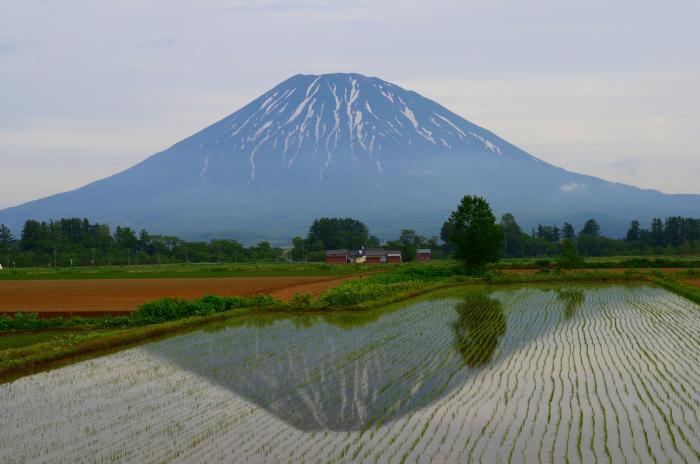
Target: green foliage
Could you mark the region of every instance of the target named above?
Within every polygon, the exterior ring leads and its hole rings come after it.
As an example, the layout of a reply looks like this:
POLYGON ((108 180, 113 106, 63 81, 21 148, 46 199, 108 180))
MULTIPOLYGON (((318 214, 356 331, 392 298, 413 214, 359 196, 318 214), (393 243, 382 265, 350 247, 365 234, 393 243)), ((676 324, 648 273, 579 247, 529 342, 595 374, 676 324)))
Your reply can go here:
POLYGON ((523 255, 523 232, 512 213, 507 213, 502 216, 501 221, 501 226, 503 231, 505 243, 504 252, 505 257, 517 257, 523 255))
POLYGON ((655 283, 666 289, 686 298, 700 305, 700 289, 696 287, 688 285, 684 285, 676 281, 674 281, 665 276, 656 274, 652 280, 655 283))
POLYGON ((622 241, 616 240, 601 236, 597 236, 581 233, 578 238, 577 243, 577 247, 580 253, 584 255, 596 257, 610 255, 620 254, 622 250, 622 241))
POLYGON ((0 252, 6 252, 9 248, 11 244, 14 241, 14 237, 9 228, 3 224, 0 224, 0 252))
POLYGON ((562 250, 563 250, 561 258, 558 261, 558 265, 563 268, 571 268, 579 266, 584 262, 583 257, 579 253, 575 245, 571 240, 566 239, 562 241, 562 250))
POLYGON ((134 323, 132 319, 127 316, 91 318, 78 317, 64 318, 60 317, 54 318, 39 318, 38 314, 18 312, 12 316, 4 315, 0 315, 0 332, 7 331, 35 330, 50 329, 81 328, 103 328, 126 327, 133 325, 134 323))
POLYGON ((24 313, 18 312, 14 316, 0 315, 0 331, 12 331, 48 329, 87 328, 115 328, 145 325, 180 319, 191 316, 201 316, 214 314, 238 308, 263 308, 277 305, 281 303, 268 295, 259 295, 245 297, 207 295, 199 299, 189 300, 174 298, 163 298, 141 305, 138 310, 129 316, 109 317, 101 317, 41 318, 35 313, 24 313))
POLYGON ((194 300, 187 300, 176 298, 163 298, 141 305, 137 311, 132 314, 131 319, 140 324, 149 324, 179 319, 191 316, 203 316, 239 308, 261 308, 273 306, 280 303, 268 295, 259 295, 246 297, 206 295, 204 297, 194 300))
MULTIPOLYGON (((225 263, 278 262, 288 258, 297 261, 323 261, 325 249, 335 247, 346 248, 379 247, 379 238, 367 234, 365 225, 355 219, 321 218, 313 225, 308 238, 296 237, 293 241, 294 246, 289 254, 268 242, 260 242, 253 246, 244 246, 235 240, 186 241, 173 236, 151 234, 145 230, 136 231, 128 227, 116 227, 113 232, 107 224, 91 223, 88 219, 64 218, 54 221, 26 220, 20 238, 15 238, 9 228, 0 224, 0 262, 5 268, 93 266, 187 263, 225 263)), ((700 219, 676 217, 654 218, 649 229, 642 228, 638 221, 632 221, 626 239, 618 240, 602 236, 598 224, 590 219, 584 227, 580 238, 576 238, 572 224, 565 223, 560 229, 555 225, 544 225, 533 230, 532 235, 524 233, 511 214, 507 214, 500 220, 506 242, 499 252, 508 258, 531 256, 560 256, 563 250, 557 237, 576 241, 580 253, 589 256, 700 254, 700 219)), ((431 248, 434 260, 452 255, 456 246, 448 240, 452 227, 448 221, 443 224, 440 235, 445 244, 439 245, 437 236, 427 239, 406 228, 398 240, 389 242, 389 247, 401 250, 404 261, 413 260, 416 248, 431 248)))
POLYGON ((369 231, 365 224, 358 220, 350 218, 328 218, 324 217, 314 221, 309 230, 307 237, 307 243, 323 242, 325 249, 358 249, 365 245, 369 238, 369 231))
POLYGON ((540 224, 537 228, 537 238, 545 240, 549 242, 558 242, 561 238, 561 230, 555 225, 548 225, 544 226, 540 224))
POLYGON ((288 305, 297 308, 305 308, 311 306, 313 299, 311 293, 307 292, 305 293, 295 293, 289 301, 288 305))
POLYGON ((595 219, 590 219, 586 221, 586 222, 582 230, 580 231, 579 236, 581 239, 581 236, 595 237, 599 237, 601 233, 600 232, 600 227, 595 219))
POLYGON ((306 238, 296 237, 293 240, 292 258, 297 261, 323 261, 325 256, 325 249, 359 249, 363 247, 379 247, 379 239, 375 236, 369 235, 369 231, 365 224, 358 220, 350 218, 324 218, 316 219, 312 224, 306 238))
POLYGON ((438 243, 439 239, 436 235, 429 239, 416 233, 415 229, 402 229, 398 240, 388 241, 385 247, 386 249, 399 250, 401 251, 403 262, 410 262, 416 259, 417 249, 430 249, 432 254, 433 259, 443 258, 446 254, 443 248, 438 243))
POLYGON ((349 281, 327 291, 319 299, 317 303, 321 306, 348 307, 367 304, 367 303, 400 294, 423 290, 429 285, 441 282, 447 282, 462 273, 460 268, 453 266, 442 266, 426 264, 417 264, 400 266, 389 272, 376 274, 364 279, 349 281))
POLYGON ((188 242, 172 236, 153 235, 142 229, 138 234, 130 228, 118 226, 112 235, 109 226, 102 224, 92 224, 87 219, 65 218, 56 221, 42 222, 31 220, 26 221, 19 241, 10 240, 8 245, 3 245, 0 237, 0 259, 5 267, 15 262, 18 267, 37 266, 58 266, 56 267, 150 264, 161 264, 177 262, 221 262, 279 261, 282 255, 282 249, 265 242, 261 242, 254 246, 246 247, 234 240, 213 240, 209 242, 188 242))
POLYGON ((567 240, 574 241, 576 237, 575 230, 571 223, 565 222, 561 230, 562 238, 567 240))
POLYGON ((487 263, 497 261, 501 252, 504 238, 502 229, 496 222, 490 207, 486 200, 481 197, 468 195, 463 198, 455 211, 454 210, 448 220, 449 226, 449 241, 456 247, 455 257, 463 262, 468 269, 483 268, 487 263))

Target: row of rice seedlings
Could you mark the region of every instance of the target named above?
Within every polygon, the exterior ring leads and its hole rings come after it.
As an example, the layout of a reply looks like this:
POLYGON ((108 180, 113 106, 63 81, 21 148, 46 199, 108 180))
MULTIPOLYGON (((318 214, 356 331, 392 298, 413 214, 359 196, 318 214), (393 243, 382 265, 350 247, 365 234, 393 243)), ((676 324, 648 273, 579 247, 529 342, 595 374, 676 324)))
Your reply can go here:
MULTIPOLYGON (((487 447, 492 447, 500 448, 509 429, 501 425, 510 422, 512 426, 516 421, 494 421, 492 418, 502 416, 508 410, 505 408, 503 412, 499 411, 501 405, 514 404, 514 402, 509 396, 514 389, 513 385, 523 376, 519 369, 531 364, 530 342, 530 338, 542 329, 543 325, 537 318, 527 316, 521 320, 517 320, 520 312, 515 310, 515 314, 509 314, 509 327, 525 327, 521 334, 519 330, 514 332, 515 335, 520 335, 513 344, 517 347, 526 346, 526 350, 520 350, 530 361, 525 363, 519 362, 512 366, 501 365, 497 372, 487 373, 492 376, 498 376, 499 381, 496 383, 497 393, 490 395, 488 399, 478 398, 478 402, 472 405, 466 405, 473 409, 481 407, 485 404, 495 403, 496 409, 490 415, 486 417, 487 423, 479 429, 484 433, 475 438, 472 433, 466 439, 472 441, 471 447, 466 449, 466 453, 462 452, 463 457, 474 459, 474 452, 480 450, 480 455, 488 454, 487 447), (508 382, 503 383, 504 371, 509 374, 508 382), (538 327, 534 332, 527 329, 531 326, 538 327), (515 376, 511 374, 518 372, 515 376)), ((507 351, 509 343, 509 337, 507 337, 501 341, 507 351)), ((472 423, 474 418, 467 418, 463 424, 472 423)), ((516 356, 511 356, 508 361, 516 360, 516 356)), ((491 392, 495 390, 489 386, 486 391, 491 392)))
MULTIPOLYGON (((488 387, 483 388, 476 391, 493 391, 493 389, 488 387)), ((456 442, 450 439, 450 440, 447 441, 450 442, 454 443, 456 442)), ((459 442, 459 440, 455 441, 458 442, 459 442)), ((485 376, 484 378, 486 378, 485 376)))
MULTIPOLYGON (((415 407, 421 404, 427 404, 435 397, 440 395, 447 387, 453 368, 447 365, 446 360, 454 354, 450 348, 451 336, 447 330, 427 332, 418 327, 406 340, 410 342, 405 348, 408 353, 420 353, 420 358, 413 361, 415 368, 403 373, 398 378, 390 377, 393 383, 384 390, 391 395, 393 385, 406 381, 405 376, 412 375, 410 371, 418 371, 420 375, 421 386, 418 391, 411 396, 401 398, 389 408, 384 410, 375 420, 380 421, 386 417, 396 413, 410 403, 415 407), (415 350, 416 346, 421 340, 414 337, 423 333, 433 338, 431 346, 435 346, 436 350, 415 350), (448 356, 443 356, 446 351, 448 356)), ((439 318, 450 313, 439 308, 427 307, 423 319, 431 325, 435 325, 435 317, 439 318)), ((357 457, 362 447, 371 448, 371 440, 367 443, 359 443, 352 455, 357 457)), ((438 327, 449 327, 449 324, 440 323, 438 327)))
MULTIPOLYGON (((401 446, 397 446, 395 453, 400 456, 406 458, 418 444, 417 437, 413 436, 407 440, 403 440, 404 445, 408 440, 408 449, 402 451, 400 450, 401 446)), ((415 435, 416 431, 419 435, 419 439, 423 434, 424 436, 426 430, 430 423, 424 423, 420 424, 417 424, 411 429, 415 435)), ((484 334, 477 334, 475 344, 479 343, 484 334)))
MULTIPOLYGON (((652 320, 647 324, 636 324, 634 333, 637 351, 640 355, 638 366, 645 370, 646 378, 641 383, 657 413, 663 420, 664 429, 670 439, 673 450, 681 455, 687 455, 692 448, 698 456, 697 441, 692 440, 692 428, 688 427, 687 419, 683 412, 687 409, 693 410, 697 409, 697 401, 687 397, 685 389, 678 389, 677 385, 688 385, 697 391, 697 379, 688 379, 685 375, 683 369, 675 369, 674 365, 683 363, 684 353, 669 345, 677 345, 677 334, 668 332, 665 322, 652 320), (654 340, 651 345, 648 340, 654 340), (689 430, 691 435, 684 431, 689 430)), ((697 423, 697 414, 694 414, 693 422, 697 423)))

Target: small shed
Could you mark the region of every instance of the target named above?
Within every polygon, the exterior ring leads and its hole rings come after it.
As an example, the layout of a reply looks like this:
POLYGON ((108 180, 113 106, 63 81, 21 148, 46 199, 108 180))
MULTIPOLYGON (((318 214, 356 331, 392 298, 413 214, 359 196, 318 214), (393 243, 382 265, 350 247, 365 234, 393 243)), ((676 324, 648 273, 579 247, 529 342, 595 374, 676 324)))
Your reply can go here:
POLYGON ((398 263, 402 262, 402 258, 401 251, 399 250, 388 250, 386 253, 388 263, 398 263))
POLYGON ((368 248, 364 250, 364 252, 366 258, 365 263, 387 263, 387 253, 385 249, 379 248, 368 248))
POLYGON ((430 261, 432 258, 432 254, 431 249, 417 249, 416 254, 416 260, 419 261, 430 261))
POLYGON ((349 250, 345 249, 339 249, 337 250, 326 250, 325 254, 326 258, 326 263, 335 264, 345 264, 348 262, 348 258, 349 250))

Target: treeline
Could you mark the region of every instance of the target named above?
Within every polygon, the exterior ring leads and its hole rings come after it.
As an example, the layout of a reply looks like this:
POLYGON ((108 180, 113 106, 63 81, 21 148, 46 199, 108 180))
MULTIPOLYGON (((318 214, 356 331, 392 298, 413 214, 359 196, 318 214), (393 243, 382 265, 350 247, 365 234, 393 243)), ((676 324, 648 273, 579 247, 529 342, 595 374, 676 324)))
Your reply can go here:
MULTIPOLYGON (((6 267, 56 266, 60 267, 100 265, 159 264, 194 262, 229 262, 323 261, 327 249, 352 249, 380 247, 401 250, 404 262, 415 259, 417 248, 431 248, 433 259, 450 258, 454 251, 449 243, 447 223, 442 227, 441 236, 426 237, 418 234, 412 229, 403 229, 398 238, 382 243, 361 221, 350 218, 321 218, 314 221, 305 237, 298 236, 293 239, 291 250, 272 246, 267 240, 247 247, 234 240, 186 241, 174 236, 152 234, 145 230, 136 231, 129 227, 116 227, 113 231, 107 224, 91 223, 88 219, 67 218, 48 222, 32 220, 25 221, 20 237, 15 237, 5 225, 0 224, 0 263, 6 267)), ((561 225, 539 225, 528 233, 524 232, 511 213, 502 216, 500 223, 504 238, 502 257, 510 258, 545 256, 562 256, 565 241, 573 243, 579 253, 585 256, 656 255, 700 254, 700 219, 678 217, 654 218, 648 228, 642 227, 639 221, 633 220, 624 239, 615 239, 604 236, 598 223, 590 218, 579 232, 568 222, 561 225)))
POLYGON ((382 244, 379 238, 370 234, 368 227, 360 221, 352 218, 330 218, 324 217, 314 221, 310 227, 306 237, 297 236, 293 240, 293 248, 290 255, 294 261, 322 261, 325 257, 325 250, 338 249, 358 250, 363 247, 368 248, 382 247, 386 249, 401 250, 403 261, 408 262, 413 261, 416 256, 417 249, 431 249, 434 259, 449 257, 450 253, 446 246, 439 244, 440 238, 435 236, 429 238, 417 234, 414 229, 403 229, 397 239, 388 241, 382 244))
POLYGON ((107 224, 90 223, 88 219, 66 218, 55 221, 43 222, 32 220, 25 221, 20 237, 14 237, 7 227, 0 224, 0 262, 6 267, 29 267, 33 266, 58 267, 102 265, 156 264, 192 262, 271 262, 286 259, 284 249, 271 246, 270 242, 262 241, 254 246, 246 247, 235 240, 188 241, 172 236, 150 234, 145 229, 137 232, 129 227, 116 227, 113 232, 107 224))
POLYGON ((501 225, 505 240, 503 255, 508 258, 539 256, 560 256, 563 251, 563 242, 568 241, 574 243, 578 252, 586 256, 651 255, 679 255, 700 253, 700 219, 677 217, 669 217, 664 220, 657 218, 653 219, 649 229, 642 228, 639 221, 633 220, 624 239, 616 239, 604 236, 598 223, 593 218, 587 221, 581 230, 577 232, 571 224, 565 223, 560 227, 556 225, 539 225, 527 234, 521 228, 511 213, 502 216, 501 225))

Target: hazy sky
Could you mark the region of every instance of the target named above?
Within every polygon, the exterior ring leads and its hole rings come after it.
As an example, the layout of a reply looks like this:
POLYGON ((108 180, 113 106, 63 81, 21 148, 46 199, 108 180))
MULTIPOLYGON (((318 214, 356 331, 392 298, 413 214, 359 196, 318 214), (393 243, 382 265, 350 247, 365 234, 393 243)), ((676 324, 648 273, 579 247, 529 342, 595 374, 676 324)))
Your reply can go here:
POLYGON ((0 208, 77 187, 122 170, 233 112, 289 76, 298 73, 357 72, 378 77, 419 92, 542 159, 567 169, 666 192, 700 192, 700 0, 597 0, 575 1, 549 0, 399 1, 304 1, 186 0, 80 1, 0 0, 0 208))

